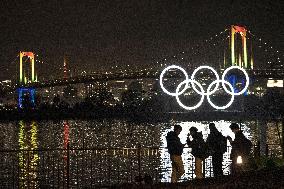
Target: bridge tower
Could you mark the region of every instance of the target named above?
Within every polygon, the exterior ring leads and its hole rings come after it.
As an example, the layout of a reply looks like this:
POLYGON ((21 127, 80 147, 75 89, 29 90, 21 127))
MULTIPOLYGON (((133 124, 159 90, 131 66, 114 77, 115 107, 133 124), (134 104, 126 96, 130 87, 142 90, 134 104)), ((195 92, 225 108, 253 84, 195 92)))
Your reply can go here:
POLYGON ((35 57, 33 52, 24 52, 20 51, 19 58, 20 56, 20 62, 19 85, 22 86, 18 88, 18 106, 21 108, 23 108, 24 103, 26 105, 28 104, 33 107, 35 106, 35 89, 31 87, 24 87, 25 84, 32 83, 37 81, 37 75, 35 72, 35 57), (22 60, 26 57, 25 61, 22 60))
POLYGON ((246 28, 241 26, 233 25, 231 25, 231 27, 230 31, 231 31, 229 43, 229 49, 230 53, 227 53, 231 56, 227 59, 224 55, 224 66, 225 68, 231 66, 239 66, 246 69, 253 69, 254 66, 252 53, 251 46, 248 49, 248 32, 246 28), (247 50, 250 49, 250 51, 247 50))
MULTIPOLYGON (((224 68, 226 68, 232 66, 238 66, 245 69, 253 69, 254 65, 252 51, 252 47, 251 38, 248 44, 248 35, 249 33, 246 28, 242 26, 232 25, 230 27, 229 44, 229 48, 225 47, 225 51, 224 56, 224 68)), ((243 77, 236 73, 232 73, 228 75, 227 74, 227 79, 232 85, 236 93, 240 90, 236 87, 239 86, 244 86, 246 81, 243 77)), ((247 94, 246 92, 245 95, 247 94)))

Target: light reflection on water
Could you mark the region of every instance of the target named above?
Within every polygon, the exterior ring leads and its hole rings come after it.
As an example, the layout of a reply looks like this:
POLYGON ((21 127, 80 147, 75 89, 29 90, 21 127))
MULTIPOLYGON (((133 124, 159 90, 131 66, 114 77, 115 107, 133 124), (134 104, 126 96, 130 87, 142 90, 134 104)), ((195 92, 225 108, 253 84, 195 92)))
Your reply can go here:
MULTIPOLYGON (((30 153, 30 151, 19 151, 18 158, 19 156, 19 184, 20 188, 34 188, 38 187, 38 184, 36 178, 37 178, 38 166, 39 157, 37 152, 34 152, 30 153)), ((19 124, 19 149, 22 150, 33 150, 38 149, 38 145, 37 136, 38 132, 37 127, 37 123, 34 121, 28 122, 20 121, 19 124)))
MULTIPOLYGON (((162 175, 161 181, 170 181, 171 163, 166 148, 166 142, 165 135, 171 130, 173 125, 177 123, 181 125, 183 129, 180 135, 181 140, 184 144, 191 125, 197 127, 202 133, 205 140, 209 133, 208 126, 209 122, 188 122, 184 121, 180 122, 154 123, 138 123, 121 120, 84 121, 78 120, 69 120, 67 121, 51 121, 29 122, 27 123, 22 121, 18 122, 4 122, 0 123, 0 145, 2 149, 48 149, 66 149, 68 144, 73 148, 134 148, 140 145, 143 147, 160 147, 160 153, 159 162, 154 159, 150 159, 142 161, 145 173, 154 169, 160 171, 162 175)), ((246 122, 241 124, 245 135, 252 140, 255 145, 258 137, 257 122, 246 122)), ((194 167, 189 148, 184 150, 183 156, 186 173, 183 178, 188 179, 195 177, 191 173, 194 167)), ((276 123, 268 123, 268 143, 280 143, 277 136, 279 128, 281 133, 281 126, 277 129, 276 123)), ((217 128, 225 136, 235 137, 229 128, 230 122, 225 121, 214 122, 217 128)), ((29 167, 29 171, 34 170, 30 177, 36 177, 37 166, 39 158, 36 152, 30 158, 32 167, 29 167)), ((225 173, 229 173, 228 165, 230 164, 229 153, 225 153, 224 156, 223 168, 225 173)), ((25 174, 26 166, 21 159, 24 154, 19 154, 19 158, 21 173, 25 174)), ((62 159, 66 164, 66 151, 62 151, 62 159)), ((273 152, 279 152, 278 148, 273 152)), ((25 186, 25 180, 21 181, 25 186)), ((121 158, 126 162, 126 158, 121 158)), ((206 176, 209 176, 209 171, 206 176)), ((37 183, 32 184, 37 186, 37 183)))

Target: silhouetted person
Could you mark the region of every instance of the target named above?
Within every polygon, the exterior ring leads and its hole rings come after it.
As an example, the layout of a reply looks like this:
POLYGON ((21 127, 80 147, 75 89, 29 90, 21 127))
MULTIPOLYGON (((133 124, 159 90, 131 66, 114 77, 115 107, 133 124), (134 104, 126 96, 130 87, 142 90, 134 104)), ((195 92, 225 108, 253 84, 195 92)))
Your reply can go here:
POLYGON ((212 157, 212 161, 214 177, 221 176, 223 175, 222 165, 223 159, 223 152, 224 154, 227 150, 227 138, 222 135, 222 133, 217 130, 214 123, 210 123, 209 125, 210 133, 208 136, 206 143, 207 143, 208 149, 212 157))
POLYGON ((232 123, 230 126, 230 128, 235 135, 235 138, 233 142, 230 136, 227 137, 230 142, 232 146, 232 148, 230 158, 232 161, 231 169, 231 173, 234 174, 238 172, 237 161, 238 156, 239 158, 241 157, 242 162, 242 166, 246 165, 247 162, 249 157, 252 146, 252 144, 250 140, 246 138, 240 129, 237 123, 232 123))
POLYGON ((195 157, 195 172, 196 178, 203 178, 202 169, 202 161, 204 161, 204 159, 208 157, 206 153, 207 153, 207 150, 206 145, 203 139, 203 136, 201 132, 196 132, 198 131, 196 127, 191 127, 189 131, 190 131, 187 140, 188 147, 192 148, 191 154, 195 157), (189 137, 191 135, 193 139, 192 142, 189 137))
POLYGON ((184 173, 184 167, 181 155, 182 155, 184 146, 184 144, 182 144, 179 137, 178 136, 182 130, 182 127, 179 125, 175 125, 174 127, 174 131, 170 131, 167 135, 166 137, 168 150, 172 164, 172 169, 171 182, 175 183, 176 182, 177 182, 184 173))

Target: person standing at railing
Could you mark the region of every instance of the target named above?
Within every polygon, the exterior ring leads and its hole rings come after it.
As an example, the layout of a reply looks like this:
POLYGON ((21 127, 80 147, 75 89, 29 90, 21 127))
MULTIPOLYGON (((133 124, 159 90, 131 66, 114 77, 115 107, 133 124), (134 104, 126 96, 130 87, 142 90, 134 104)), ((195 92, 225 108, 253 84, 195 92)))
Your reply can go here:
POLYGON ((195 172, 196 178, 200 179, 203 178, 202 167, 202 163, 208 156, 208 152, 206 144, 203 138, 203 136, 201 132, 196 132, 199 130, 195 127, 191 127, 189 130, 190 132, 188 135, 187 141, 188 147, 192 148, 191 154, 195 157, 195 172), (192 136, 192 140, 190 140, 189 136, 192 136))
POLYGON ((223 155, 227 150, 227 139, 226 137, 222 135, 222 133, 218 131, 214 123, 210 123, 209 125, 210 133, 207 138, 206 143, 208 147, 209 155, 213 156, 212 157, 212 161, 214 178, 215 177, 222 176, 223 174, 222 165, 223 159, 223 155))
POLYGON ((169 151, 171 161, 172 163, 172 169, 171 182, 175 183, 176 182, 177 182, 184 173, 184 167, 182 159, 183 147, 184 149, 185 144, 182 144, 179 137, 178 136, 182 130, 182 127, 179 125, 175 125, 174 127, 174 131, 170 131, 167 135, 166 137, 167 143, 168 153, 169 151))
POLYGON ((249 156, 252 148, 252 142, 244 136, 243 132, 240 129, 238 124, 236 123, 232 123, 230 126, 230 128, 235 135, 235 139, 233 141, 231 137, 227 137, 230 142, 232 146, 231 154, 230 155, 230 159, 232 160, 231 169, 231 174, 235 174, 238 173, 239 170, 244 168, 246 165, 248 161, 249 156))

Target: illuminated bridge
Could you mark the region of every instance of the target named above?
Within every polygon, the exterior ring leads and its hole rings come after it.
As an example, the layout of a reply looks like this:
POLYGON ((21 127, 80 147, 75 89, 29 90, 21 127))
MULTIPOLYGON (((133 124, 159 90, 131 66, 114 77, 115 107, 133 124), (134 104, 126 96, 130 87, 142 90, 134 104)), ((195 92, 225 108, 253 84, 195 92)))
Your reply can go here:
POLYGON ((137 71, 113 72, 108 72, 82 76, 68 77, 66 60, 64 58, 64 74, 63 78, 45 81, 41 81, 37 77, 34 66, 35 66, 32 53, 22 53, 20 57, 20 81, 16 87, 29 87, 40 88, 81 83, 101 82, 113 80, 138 79, 144 79, 149 78, 154 79, 158 79, 161 72, 165 67, 174 64, 182 66, 190 71, 199 66, 200 65, 211 65, 215 56, 219 60, 213 64, 218 66, 220 74, 223 70, 231 66, 238 66, 246 69, 251 79, 283 79, 284 77, 283 63, 281 61, 281 53, 270 45, 269 42, 257 37, 243 26, 231 25, 231 26, 213 36, 194 46, 190 46, 190 52, 187 52, 189 59, 185 61, 184 53, 177 60, 178 54, 173 61, 166 58, 153 64, 150 69, 145 69, 137 71), (31 66, 32 70, 24 73, 22 58, 24 55, 32 58, 31 66), (193 65, 192 62, 200 62, 199 65, 193 65), (197 59, 192 58, 196 55, 197 59), (210 53, 214 53, 211 57, 210 53), (25 74, 27 73, 32 73, 29 75, 25 74))
MULTIPOLYGON (((26 84, 20 86, 28 87, 41 88, 58 86, 62 86, 72 84, 86 83, 97 82, 103 82, 115 80, 121 80, 134 79, 132 80, 141 79, 158 79, 160 75, 161 71, 157 71, 142 71, 122 73, 123 72, 111 73, 102 73, 98 74, 81 76, 66 78, 52 80, 40 82, 34 82, 26 84)), ((282 69, 266 69, 260 70, 255 69, 253 70, 246 70, 249 74, 250 78, 259 79, 284 79, 284 70, 282 69)))

